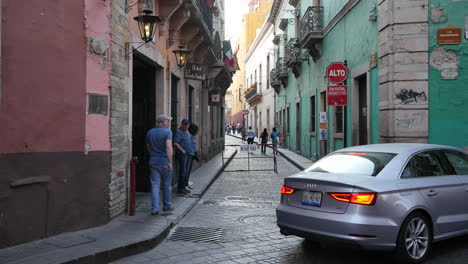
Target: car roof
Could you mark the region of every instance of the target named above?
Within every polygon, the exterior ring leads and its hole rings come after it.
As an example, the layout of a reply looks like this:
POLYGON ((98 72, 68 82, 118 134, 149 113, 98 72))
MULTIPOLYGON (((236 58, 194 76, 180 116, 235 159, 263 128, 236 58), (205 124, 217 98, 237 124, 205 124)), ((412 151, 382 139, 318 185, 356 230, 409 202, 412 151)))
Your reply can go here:
POLYGON ((358 146, 350 147, 338 150, 337 152, 355 151, 378 152, 393 153, 398 154, 410 152, 414 152, 431 149, 452 149, 462 151, 462 150, 454 147, 442 145, 429 144, 415 143, 389 143, 385 144, 374 144, 358 146))

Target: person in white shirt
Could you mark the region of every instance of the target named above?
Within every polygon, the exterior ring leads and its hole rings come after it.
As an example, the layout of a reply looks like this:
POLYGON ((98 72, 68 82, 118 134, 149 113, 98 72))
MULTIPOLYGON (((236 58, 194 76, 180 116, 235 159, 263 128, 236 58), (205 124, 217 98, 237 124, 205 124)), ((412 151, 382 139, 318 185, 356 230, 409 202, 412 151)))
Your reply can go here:
POLYGON ((250 128, 246 131, 247 141, 248 144, 253 144, 255 136, 255 132, 253 131, 251 126, 248 127, 250 128))

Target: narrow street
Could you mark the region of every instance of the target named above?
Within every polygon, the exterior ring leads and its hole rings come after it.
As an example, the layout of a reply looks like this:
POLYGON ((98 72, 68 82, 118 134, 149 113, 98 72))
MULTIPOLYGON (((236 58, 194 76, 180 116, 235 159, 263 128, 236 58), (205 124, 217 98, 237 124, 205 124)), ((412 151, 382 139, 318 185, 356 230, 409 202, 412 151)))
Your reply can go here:
MULTIPOLYGON (((279 191, 284 177, 295 173, 299 170, 282 157, 278 155, 278 174, 271 172, 223 172, 197 204, 190 212, 172 231, 168 238, 158 246, 152 250, 114 262, 119 264, 152 263, 317 263, 394 263, 391 253, 364 251, 333 247, 321 247, 318 243, 308 242, 301 238, 292 236, 286 237, 280 234, 276 225, 275 208, 279 200, 279 191)), ((435 244, 433 254, 426 263, 461 263, 467 263, 468 258, 466 237, 435 244)), ((239 152, 226 169, 227 171, 247 168, 246 159, 235 159, 248 154, 239 152)), ((273 164, 273 159, 251 159, 251 165, 257 169, 271 168, 273 164)), ((228 136, 225 144, 241 144, 239 139, 228 136)), ((267 155, 271 155, 271 149, 267 149, 267 155)), ((262 155, 259 150, 254 156, 262 155)))

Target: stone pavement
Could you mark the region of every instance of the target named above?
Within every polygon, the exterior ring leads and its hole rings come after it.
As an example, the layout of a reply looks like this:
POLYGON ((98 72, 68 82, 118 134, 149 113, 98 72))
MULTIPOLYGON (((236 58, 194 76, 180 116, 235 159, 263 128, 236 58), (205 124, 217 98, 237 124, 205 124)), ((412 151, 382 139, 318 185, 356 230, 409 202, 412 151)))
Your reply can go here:
MULTIPOLYGON (((313 160, 304 157, 300 155, 295 152, 288 149, 287 148, 279 147, 278 150, 279 154, 282 156, 294 165, 300 170, 304 170, 311 166, 314 162, 313 160)), ((238 134, 225 134, 235 138, 241 139, 240 135, 238 134)), ((255 141, 258 145, 259 141, 259 140, 255 141)), ((268 144, 271 144, 271 141, 269 141, 268 144)))
POLYGON ((183 196, 173 195, 173 203, 176 209, 171 213, 154 216, 150 215, 150 193, 137 193, 136 216, 121 216, 102 226, 68 233, 0 250, 0 263, 23 264, 29 263, 40 264, 45 263, 49 264, 56 263, 105 263, 142 252, 154 247, 162 241, 169 233, 172 227, 179 222, 199 200, 209 187, 222 172, 236 154, 236 150, 232 148, 226 148, 224 154, 225 162, 223 166, 220 154, 215 157, 191 174, 190 178, 194 183, 191 195, 183 196))

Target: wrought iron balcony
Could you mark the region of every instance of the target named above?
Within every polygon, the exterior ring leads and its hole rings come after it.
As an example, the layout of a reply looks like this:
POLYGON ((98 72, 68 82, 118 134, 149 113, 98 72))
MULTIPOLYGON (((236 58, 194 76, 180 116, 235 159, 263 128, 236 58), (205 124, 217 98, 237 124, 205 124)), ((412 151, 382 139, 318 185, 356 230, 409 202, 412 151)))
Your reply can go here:
POLYGON ((298 38, 291 38, 288 42, 286 46, 285 60, 286 64, 288 67, 294 64, 301 63, 302 60, 300 59, 301 53, 301 47, 298 38))
POLYGON ((210 7, 206 4, 206 0, 192 0, 195 1, 197 6, 201 12, 202 17, 210 32, 213 32, 213 13, 210 7))
POLYGON ((262 96, 262 94, 258 92, 257 85, 257 83, 254 83, 250 88, 246 90, 245 95, 246 100, 250 105, 254 105, 258 103, 260 100, 262 96))
POLYGON ((275 90, 275 91, 279 92, 279 89, 281 84, 278 77, 278 74, 277 74, 275 69, 272 69, 270 73, 270 84, 275 90))
POLYGON ((277 60, 275 69, 278 77, 280 79, 289 77, 288 76, 288 69, 285 62, 285 58, 283 57, 281 57, 277 60))
POLYGON ((319 6, 310 6, 306 11, 300 22, 300 41, 302 49, 309 49, 315 60, 318 55, 318 51, 315 45, 323 38, 322 34, 323 26, 323 7, 319 6))

